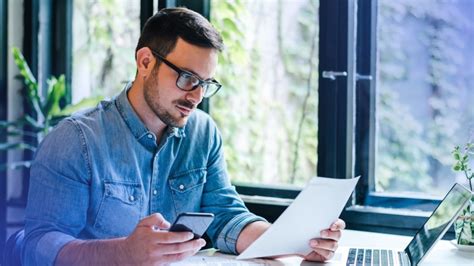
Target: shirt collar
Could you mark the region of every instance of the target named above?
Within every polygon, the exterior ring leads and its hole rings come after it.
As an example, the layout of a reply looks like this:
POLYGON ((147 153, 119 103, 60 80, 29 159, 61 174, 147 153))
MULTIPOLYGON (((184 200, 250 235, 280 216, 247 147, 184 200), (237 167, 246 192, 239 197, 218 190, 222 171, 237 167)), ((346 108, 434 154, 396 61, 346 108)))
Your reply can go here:
MULTIPOLYGON (((139 140, 150 134, 154 135, 151 131, 147 129, 145 125, 138 116, 132 107, 128 98, 128 92, 132 86, 132 82, 128 82, 125 86, 121 93, 117 96, 116 101, 116 105, 119 112, 122 117, 134 136, 139 140)), ((168 126, 165 134, 165 138, 173 136, 179 138, 185 137, 186 135, 183 126, 183 128, 172 127, 168 126)))

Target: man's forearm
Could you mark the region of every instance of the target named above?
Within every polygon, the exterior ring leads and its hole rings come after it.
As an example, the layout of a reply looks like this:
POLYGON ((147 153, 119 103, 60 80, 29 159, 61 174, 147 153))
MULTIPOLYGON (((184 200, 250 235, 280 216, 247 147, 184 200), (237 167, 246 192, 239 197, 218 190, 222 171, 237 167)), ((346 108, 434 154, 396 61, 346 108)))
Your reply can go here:
POLYGON ((249 224, 243 229, 238 238, 236 246, 236 249, 239 255, 241 253, 271 226, 269 223, 261 221, 257 221, 249 224))
POLYGON ((117 239, 95 240, 75 240, 65 245, 60 251, 55 261, 55 265, 59 266, 60 265, 122 265, 127 263, 127 254, 125 254, 123 246, 126 238, 115 238, 117 239))

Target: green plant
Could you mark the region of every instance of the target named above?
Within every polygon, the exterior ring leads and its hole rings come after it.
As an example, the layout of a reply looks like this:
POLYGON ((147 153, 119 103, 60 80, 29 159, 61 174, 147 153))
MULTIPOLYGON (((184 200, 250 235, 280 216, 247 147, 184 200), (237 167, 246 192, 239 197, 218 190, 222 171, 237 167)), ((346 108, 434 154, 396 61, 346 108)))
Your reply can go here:
MULTIPOLYGON (((15 63, 18 68, 20 73, 19 78, 23 79, 24 85, 22 93, 29 112, 18 119, 13 121, 0 121, 0 131, 2 135, 16 137, 14 141, 8 141, 0 144, 0 151, 11 150, 26 150, 35 151, 37 145, 52 128, 60 121, 72 113, 84 108, 96 105, 103 97, 93 97, 84 99, 78 103, 62 106, 61 102, 65 100, 66 94, 66 87, 64 74, 57 77, 52 76, 47 81, 48 86, 45 98, 40 94, 38 82, 32 73, 24 57, 18 48, 13 47, 12 51, 15 63)), ((4 164, 0 164, 0 170, 4 170, 8 168, 13 169, 30 166, 31 160, 27 160, 4 164)))
MULTIPOLYGON (((469 205, 464 209, 456 220, 454 225, 456 234, 457 243, 463 245, 474 245, 474 194, 469 205)), ((469 165, 470 155, 474 155, 474 143, 468 142, 463 148, 456 146, 452 152, 455 162, 453 168, 454 171, 461 172, 463 173, 469 182, 470 190, 473 191, 472 180, 474 177, 474 173, 469 165)))
POLYGON ((453 167, 453 170, 458 172, 462 172, 465 176, 469 182, 470 190, 473 191, 472 180, 474 177, 474 173, 472 169, 469 165, 469 159, 470 155, 474 155, 474 143, 468 142, 461 151, 461 146, 456 146, 452 152, 453 156, 455 160, 455 163, 453 167))

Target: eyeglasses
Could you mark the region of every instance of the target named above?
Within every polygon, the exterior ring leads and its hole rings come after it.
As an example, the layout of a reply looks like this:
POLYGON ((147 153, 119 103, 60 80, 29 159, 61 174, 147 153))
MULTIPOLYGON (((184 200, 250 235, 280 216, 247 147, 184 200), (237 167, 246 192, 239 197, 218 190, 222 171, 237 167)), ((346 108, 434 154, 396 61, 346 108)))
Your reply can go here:
POLYGON ((204 91, 203 97, 208 98, 212 96, 217 93, 222 86, 218 81, 214 79, 210 80, 203 80, 198 77, 194 74, 180 68, 170 62, 158 53, 152 50, 151 50, 154 55, 169 67, 176 71, 178 73, 178 77, 176 81, 176 86, 180 89, 184 91, 190 91, 194 90, 199 87, 202 87, 204 91))

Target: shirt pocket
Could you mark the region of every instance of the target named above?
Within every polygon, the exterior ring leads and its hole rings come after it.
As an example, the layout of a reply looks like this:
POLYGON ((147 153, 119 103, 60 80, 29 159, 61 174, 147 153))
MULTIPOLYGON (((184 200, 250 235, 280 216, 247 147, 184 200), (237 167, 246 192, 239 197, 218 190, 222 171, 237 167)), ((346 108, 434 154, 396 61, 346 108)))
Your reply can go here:
POLYGON ((143 202, 143 195, 141 183, 131 183, 112 181, 104 181, 104 192, 95 221, 94 226, 99 232, 103 234, 102 237, 114 237, 127 236, 133 232, 141 217, 141 210, 143 202))
POLYGON ((172 194, 175 209, 177 214, 184 212, 199 211, 201 205, 201 201, 204 185, 206 182, 206 169, 202 168, 203 169, 198 169, 190 170, 173 175, 169 180, 169 184, 172 194))

